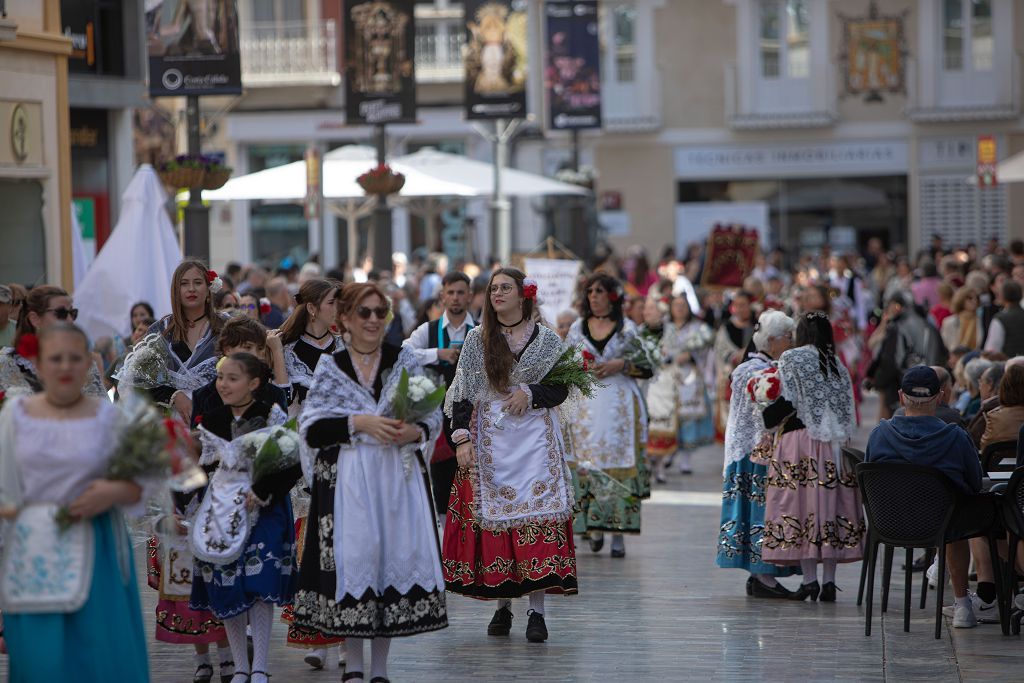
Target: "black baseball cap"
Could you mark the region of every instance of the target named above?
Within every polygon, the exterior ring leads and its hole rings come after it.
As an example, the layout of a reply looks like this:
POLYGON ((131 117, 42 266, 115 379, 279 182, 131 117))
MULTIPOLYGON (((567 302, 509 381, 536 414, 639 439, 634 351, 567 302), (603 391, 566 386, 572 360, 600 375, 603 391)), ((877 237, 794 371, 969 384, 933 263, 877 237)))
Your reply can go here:
POLYGON ((937 374, 930 366, 918 365, 912 367, 905 372, 901 382, 901 390, 905 396, 911 399, 926 400, 933 398, 940 393, 940 382, 937 374))

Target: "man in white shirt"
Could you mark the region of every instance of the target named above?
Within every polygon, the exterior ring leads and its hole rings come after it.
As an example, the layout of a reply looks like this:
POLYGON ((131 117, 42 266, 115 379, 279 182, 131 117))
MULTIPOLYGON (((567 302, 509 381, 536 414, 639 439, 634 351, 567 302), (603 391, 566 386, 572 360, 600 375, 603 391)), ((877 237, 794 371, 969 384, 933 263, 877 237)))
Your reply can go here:
MULTIPOLYGON (((451 386, 458 361, 461 345, 469 331, 475 324, 468 312, 470 297, 470 279, 465 273, 454 271, 444 274, 441 285, 441 301, 445 309, 442 318, 420 325, 402 345, 412 349, 421 365, 435 371, 444 377, 447 386, 451 386)), ((457 461, 443 433, 436 443, 430 465, 430 471, 435 507, 439 516, 445 514, 452 484, 457 468, 457 461)))

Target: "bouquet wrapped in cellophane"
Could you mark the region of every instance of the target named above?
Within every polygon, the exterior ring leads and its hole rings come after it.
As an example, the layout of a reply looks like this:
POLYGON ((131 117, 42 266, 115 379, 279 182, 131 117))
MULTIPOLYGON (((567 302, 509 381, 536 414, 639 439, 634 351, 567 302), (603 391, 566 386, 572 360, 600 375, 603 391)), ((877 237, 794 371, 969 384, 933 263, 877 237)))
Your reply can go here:
MULTIPOLYGON (((178 417, 167 415, 142 394, 127 391, 117 405, 122 413, 117 422, 117 445, 108 462, 105 477, 112 480, 135 482, 143 488, 143 493, 151 510, 171 510, 168 493, 175 492, 187 493, 207 485, 206 474, 197 466, 196 447, 187 427, 178 417)), ((57 514, 57 521, 63 529, 78 520, 66 508, 62 508, 57 514)))
POLYGON ((616 501, 621 500, 628 505, 634 505, 639 503, 639 499, 631 489, 604 471, 592 461, 584 460, 576 463, 577 475, 588 490, 593 499, 592 504, 603 510, 610 511, 615 507, 616 501))
POLYGON ((655 341, 642 335, 638 335, 633 337, 626 349, 624 357, 630 364, 637 368, 653 371, 657 370, 661 365, 663 361, 659 344, 655 341))
POLYGON ((299 463, 300 439, 297 430, 297 418, 293 418, 283 424, 263 428, 249 433, 242 437, 242 453, 248 459, 253 485, 281 472, 299 463))
POLYGON ((129 388, 148 390, 170 384, 170 375, 168 369, 168 354, 166 342, 159 334, 149 334, 134 346, 126 357, 122 366, 115 376, 118 381, 119 391, 129 388))
MULTIPOLYGON (((410 424, 419 422, 441 407, 445 399, 446 387, 443 381, 435 381, 424 375, 410 376, 407 369, 403 368, 396 387, 392 407, 395 418, 410 424)), ((416 451, 420 448, 415 442, 404 446, 400 449, 405 477, 411 476, 416 451)))

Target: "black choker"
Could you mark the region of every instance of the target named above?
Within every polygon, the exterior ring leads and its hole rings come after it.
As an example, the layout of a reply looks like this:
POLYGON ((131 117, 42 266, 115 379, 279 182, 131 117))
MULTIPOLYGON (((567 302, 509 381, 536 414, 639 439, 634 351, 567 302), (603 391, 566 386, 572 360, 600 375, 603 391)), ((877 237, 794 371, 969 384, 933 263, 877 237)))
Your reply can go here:
POLYGON ((304 331, 304 334, 308 337, 316 341, 322 340, 332 333, 329 328, 325 333, 319 336, 314 335, 308 332, 308 330, 304 331))
POLYGON ((195 320, 190 320, 186 319, 189 328, 194 328, 198 322, 202 320, 208 316, 205 312, 204 314, 195 320))
POLYGON ((606 315, 600 315, 592 314, 591 317, 595 319, 602 320, 608 320, 612 317, 610 313, 606 315))
POLYGON ((518 321, 512 324, 507 324, 503 323, 499 318, 498 323, 507 331, 511 331, 511 329, 519 325, 524 322, 525 318, 521 317, 518 321))
POLYGON ((251 406, 257 401, 253 398, 252 400, 244 404, 233 405, 229 404, 228 407, 232 409, 247 409, 251 406))

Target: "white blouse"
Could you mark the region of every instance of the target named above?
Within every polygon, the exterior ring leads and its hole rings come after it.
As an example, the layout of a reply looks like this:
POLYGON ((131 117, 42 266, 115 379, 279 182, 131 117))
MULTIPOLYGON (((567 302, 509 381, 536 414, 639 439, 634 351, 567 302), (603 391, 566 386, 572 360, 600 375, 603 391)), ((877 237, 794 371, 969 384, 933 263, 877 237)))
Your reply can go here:
POLYGON ((17 397, 14 409, 15 453, 22 477, 25 503, 72 503, 88 486, 90 482, 105 475, 109 459, 116 444, 114 429, 119 409, 107 401, 101 401, 96 416, 78 419, 60 420, 32 417, 24 410, 23 399, 17 397))

